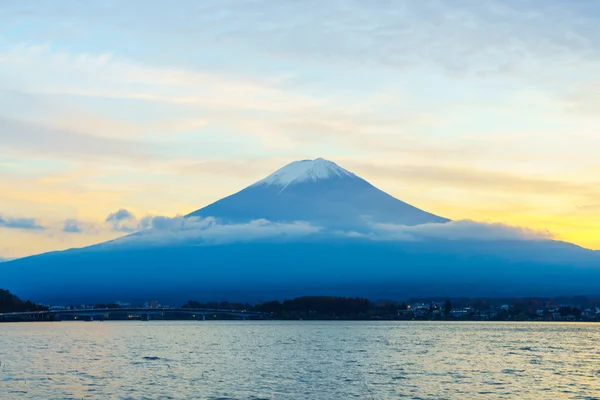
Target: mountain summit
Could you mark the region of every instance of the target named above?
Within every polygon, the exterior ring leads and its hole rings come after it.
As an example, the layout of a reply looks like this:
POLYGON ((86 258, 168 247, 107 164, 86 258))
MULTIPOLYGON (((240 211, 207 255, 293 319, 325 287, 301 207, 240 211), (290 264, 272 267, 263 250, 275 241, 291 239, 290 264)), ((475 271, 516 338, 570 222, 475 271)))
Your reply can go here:
POLYGON ((244 222, 260 219, 264 219, 274 222, 286 222, 303 221, 330 228, 344 228, 359 229, 373 223, 392 223, 410 226, 427 223, 444 223, 450 220, 427 212, 401 201, 378 189, 363 179, 332 162, 321 158, 313 160, 294 161, 241 191, 191 213, 188 217, 214 217, 225 222, 244 222))
POLYGON ((292 162, 265 178, 257 182, 251 186, 272 185, 280 186, 284 188, 290 184, 304 182, 316 182, 322 180, 340 178, 356 178, 356 175, 340 167, 333 162, 320 158, 313 160, 304 160, 292 162))

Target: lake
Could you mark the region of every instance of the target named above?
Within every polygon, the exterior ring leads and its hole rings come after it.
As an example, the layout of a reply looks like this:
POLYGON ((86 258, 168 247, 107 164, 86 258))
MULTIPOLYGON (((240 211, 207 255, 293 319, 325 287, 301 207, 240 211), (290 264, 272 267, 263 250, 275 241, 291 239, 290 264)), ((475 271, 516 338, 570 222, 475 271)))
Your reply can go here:
POLYGON ((580 323, 447 323, 425 322, 193 321, 105 322, 63 322, 0 324, 0 399, 313 399, 389 399, 404 398, 437 399, 503 398, 568 399, 590 399, 600 397, 600 325, 580 323))

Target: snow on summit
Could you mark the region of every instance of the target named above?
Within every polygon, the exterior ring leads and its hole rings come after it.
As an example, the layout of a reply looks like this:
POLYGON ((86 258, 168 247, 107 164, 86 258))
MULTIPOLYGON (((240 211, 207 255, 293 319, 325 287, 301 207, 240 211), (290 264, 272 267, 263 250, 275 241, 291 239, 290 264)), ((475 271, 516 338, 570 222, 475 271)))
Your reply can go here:
POLYGON ((332 162, 321 158, 292 162, 263 179, 244 189, 189 214, 188 217, 212 217, 227 223, 242 223, 262 219, 277 223, 294 223, 300 221, 328 229, 367 229, 371 223, 395 223, 409 226, 426 223, 443 223, 449 220, 426 212, 401 201, 378 189, 363 179, 332 162))
POLYGON ((293 162, 276 171, 272 174, 254 184, 253 186, 267 185, 268 186, 272 185, 286 187, 292 183, 309 182, 313 182, 339 177, 356 177, 354 174, 340 167, 333 162, 320 158, 312 160, 303 160, 293 162))

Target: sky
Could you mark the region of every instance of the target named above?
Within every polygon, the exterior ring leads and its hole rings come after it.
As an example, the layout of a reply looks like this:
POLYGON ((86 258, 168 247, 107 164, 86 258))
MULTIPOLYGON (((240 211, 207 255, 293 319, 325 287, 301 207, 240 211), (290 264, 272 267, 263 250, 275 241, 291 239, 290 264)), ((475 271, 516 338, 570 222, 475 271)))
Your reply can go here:
POLYGON ((290 161, 322 157, 333 161, 403 201, 450 219, 498 223, 551 233, 554 238, 600 250, 600 54, 600 2, 593 0, 556 1, 442 0, 398 1, 277 1, 243 0, 211 2, 184 1, 35 1, 0 1, 0 258, 10 258, 92 244, 119 237, 141 227, 148 217, 185 215, 261 179, 290 161))

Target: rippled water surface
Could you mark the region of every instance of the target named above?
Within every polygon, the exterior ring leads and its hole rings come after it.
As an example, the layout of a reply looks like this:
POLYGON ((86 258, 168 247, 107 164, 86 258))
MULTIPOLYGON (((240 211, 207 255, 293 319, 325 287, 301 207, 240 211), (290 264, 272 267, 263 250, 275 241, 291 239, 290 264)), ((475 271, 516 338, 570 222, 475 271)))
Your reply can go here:
POLYGON ((436 399, 503 398, 555 399, 600 397, 600 324, 511 323, 331 322, 257 322, 247 321, 225 322, 151 322, 76 322, 0 324, 0 399, 160 399, 376 399, 409 398, 436 399))

